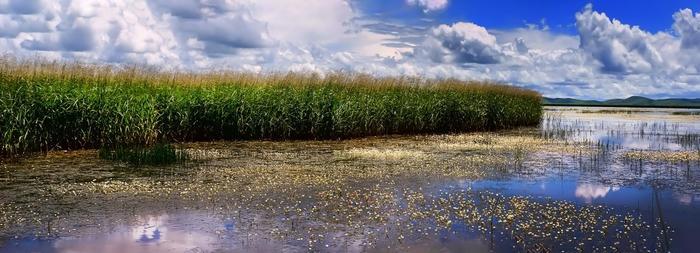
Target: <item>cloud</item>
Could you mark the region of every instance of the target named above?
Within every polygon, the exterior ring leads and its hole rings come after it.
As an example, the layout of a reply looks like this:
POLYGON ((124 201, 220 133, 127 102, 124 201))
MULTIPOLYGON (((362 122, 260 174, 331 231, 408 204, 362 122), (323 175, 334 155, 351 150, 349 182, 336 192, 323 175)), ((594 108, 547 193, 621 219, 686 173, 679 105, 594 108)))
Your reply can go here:
POLYGON ((42 17, 37 17, 21 15, 0 15, 0 38, 14 38, 18 36, 22 32, 39 33, 43 33, 51 31, 48 24, 46 20, 42 17))
POLYGON ((587 5, 582 11, 576 14, 577 23, 580 39, 580 50, 594 61, 592 64, 599 64, 601 73, 616 75, 618 86, 628 85, 625 95, 634 92, 641 94, 657 94, 672 95, 680 91, 667 91, 672 87, 697 91, 697 77, 700 73, 700 45, 700 16, 689 9, 683 9, 673 14, 674 23, 672 28, 675 33, 660 32, 652 33, 643 30, 639 27, 625 24, 618 20, 608 18, 606 14, 593 11, 591 5, 587 5))
POLYGON ((682 46, 687 49, 700 49, 700 14, 698 13, 693 14, 693 11, 689 9, 683 9, 673 15, 674 22, 673 27, 675 31, 679 34, 681 38, 682 46))
POLYGON ((603 66, 600 67, 603 72, 624 74, 629 73, 638 73, 651 72, 664 64, 664 60, 656 45, 664 40, 668 37, 665 33, 660 33, 655 35, 642 30, 636 26, 632 26, 622 23, 618 20, 608 18, 606 14, 593 11, 592 7, 589 3, 583 11, 576 14, 576 24, 580 38, 580 48, 588 53, 603 66))
POLYGON ((23 14, 19 12, 0 15, 0 19, 16 20, 17 25, 2 22, 13 28, 11 33, 2 34, 10 43, 23 50, 14 50, 13 54, 37 55, 47 57, 60 55, 64 58, 75 58, 88 61, 111 62, 130 62, 156 65, 170 62, 178 64, 178 58, 172 43, 174 39, 172 34, 160 17, 154 14, 144 1, 121 1, 113 0, 101 1, 89 0, 67 1, 40 1, 42 7, 29 14, 23 14))
MULTIPOLYGON (((274 44, 267 31, 265 24, 252 18, 246 14, 236 14, 221 15, 202 20, 180 20, 173 22, 180 27, 175 33, 181 33, 189 38, 194 38, 205 44, 205 49, 214 55, 222 52, 216 50, 216 47, 233 49, 244 48, 262 48, 274 44), (230 30, 230 27, 236 27, 236 32, 221 32, 230 30)), ((225 51, 225 49, 220 50, 225 51)))
POLYGON ((54 34, 48 34, 44 36, 38 35, 33 39, 28 39, 21 42, 20 45, 24 48, 29 50, 44 51, 57 51, 80 52, 91 51, 97 46, 96 31, 94 31, 92 26, 82 19, 71 23, 62 23, 61 27, 55 28, 59 31, 54 34))
POLYGON ((149 8, 155 17, 165 17, 156 21, 162 23, 162 29, 166 29, 176 40, 176 46, 181 58, 202 57, 209 57, 218 58, 238 54, 240 50, 272 47, 276 42, 271 37, 267 28, 267 24, 254 17, 247 6, 242 3, 222 0, 216 1, 193 0, 177 1, 154 0, 149 2, 149 8))
POLYGON ((529 50, 528 46, 526 45, 525 40, 521 37, 519 37, 514 40, 515 48, 519 53, 523 54, 528 52, 529 50))
MULTIPOLYGON (((287 70, 289 62, 277 63, 282 58, 273 54, 301 48, 309 50, 324 48, 332 52, 321 55, 316 53, 313 58, 297 57, 309 61, 298 64, 317 65, 322 61, 329 69, 337 65, 327 65, 326 59, 348 59, 341 57, 332 57, 336 53, 347 52, 359 61, 369 57, 399 55, 399 49, 384 44, 392 35, 381 34, 363 29, 355 24, 360 14, 346 0, 243 0, 239 1, 221 0, 189 0, 177 1, 155 0, 104 0, 18 1, 0 0, 0 45, 4 45, 0 50, 17 55, 55 57, 88 61, 160 65, 170 68, 208 68, 212 65, 237 69, 266 69, 270 71, 287 70)), ((337 66, 347 65, 339 61, 337 66)))
MULTIPOLYGON (((408 75, 432 78, 487 79, 535 89, 549 96, 572 96, 586 98, 605 98, 635 95, 682 96, 686 94, 700 94, 700 16, 687 8, 673 14, 674 24, 667 32, 651 33, 611 18, 589 6, 575 14, 578 35, 560 34, 539 26, 492 30, 474 23, 460 22, 442 25, 438 20, 426 19, 404 22, 366 14, 354 1, 338 0, 185 0, 179 1, 157 0, 38 0, 34 1, 0 0, 0 53, 29 57, 40 56, 55 60, 65 59, 104 63, 131 63, 151 65, 169 69, 204 70, 238 70, 259 72, 282 71, 304 71, 322 73, 336 71, 361 72, 381 76, 408 75)), ((419 7, 428 12, 446 8, 448 1, 408 0, 407 4, 419 7)))
POLYGON ((0 13, 8 13, 24 15, 33 14, 40 12, 44 5, 43 0, 6 0, 0 2, 0 13))
POLYGON ((343 0, 249 0, 244 4, 254 18, 266 23, 272 37, 278 40, 296 44, 323 44, 334 46, 347 42, 348 35, 354 35, 353 21, 359 16, 348 2, 343 0))
POLYGON ((424 12, 427 12, 441 10, 446 8, 448 4, 448 0, 406 0, 406 3, 411 6, 418 6, 422 8, 424 12))
POLYGON ((412 73, 430 77, 452 77, 464 79, 486 79, 510 83, 539 90, 548 96, 570 96, 586 98, 606 98, 636 95, 650 95, 675 96, 686 94, 687 90, 697 90, 695 78, 697 61, 688 50, 680 52, 680 39, 664 32, 653 34, 609 18, 603 13, 594 12, 590 6, 577 14, 578 27, 581 32, 578 36, 557 34, 545 29, 533 28, 518 28, 510 30, 488 30, 475 24, 440 25, 432 28, 423 43, 418 45, 407 60, 399 61, 394 65, 406 71, 401 74, 412 73), (670 92, 668 87, 675 87, 670 92))
POLYGON ((687 81, 694 78, 696 84, 700 84, 697 80, 700 78, 700 50, 700 24, 700 14, 696 13, 689 9, 684 9, 677 12, 673 15, 674 21, 673 28, 675 32, 680 38, 680 42, 673 41, 674 43, 664 45, 676 51, 676 55, 674 58, 675 64, 671 69, 671 74, 677 76, 677 79, 687 81), (692 77, 686 75, 688 75, 695 75, 692 77))
POLYGON ((436 63, 469 63, 490 64, 499 63, 503 55, 499 46, 496 42, 496 37, 492 35, 484 28, 472 23, 459 22, 452 25, 441 25, 431 30, 431 34, 426 40, 421 47, 417 48, 417 54, 426 56, 436 63))
POLYGON ((200 19, 203 15, 202 10, 204 6, 202 2, 195 0, 181 0, 177 1, 165 0, 151 0, 149 4, 156 7, 161 8, 164 12, 179 18, 190 19, 200 19))
POLYGON ((497 39, 497 41, 513 41, 519 38, 526 42, 529 48, 544 50, 563 50, 573 48, 578 48, 580 43, 578 35, 573 35, 552 33, 551 31, 542 29, 526 28, 515 28, 517 29, 503 30, 490 30, 489 32, 493 34, 497 39))

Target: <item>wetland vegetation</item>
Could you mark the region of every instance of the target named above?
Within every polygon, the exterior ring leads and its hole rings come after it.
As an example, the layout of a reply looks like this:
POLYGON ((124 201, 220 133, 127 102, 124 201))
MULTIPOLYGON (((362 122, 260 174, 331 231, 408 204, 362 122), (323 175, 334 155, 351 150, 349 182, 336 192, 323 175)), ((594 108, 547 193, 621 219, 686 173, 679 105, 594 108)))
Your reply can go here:
POLYGON ((99 150, 99 157, 108 160, 125 162, 135 166, 148 165, 166 165, 185 161, 190 157, 187 153, 169 144, 164 144, 160 143, 152 146, 146 147, 137 146, 133 147, 126 147, 108 148, 104 147, 99 150))
POLYGON ((133 252, 266 252, 289 251, 358 252, 413 251, 536 252, 570 251, 589 252, 688 252, 695 248, 695 235, 700 231, 695 224, 700 214, 700 155, 698 115, 674 115, 672 110, 652 109, 647 113, 611 118, 609 114, 581 113, 580 109, 548 108, 540 126, 480 133, 368 137, 343 140, 191 142, 179 144, 177 148, 188 155, 188 160, 168 166, 144 166, 136 170, 128 165, 97 158, 97 151, 52 152, 1 165, 0 215, 0 252, 32 251, 75 252, 126 250, 133 252))
POLYGON ((510 86, 484 82, 466 82, 454 80, 427 80, 411 78, 375 78, 367 76, 338 73, 322 77, 310 74, 254 74, 219 72, 204 73, 162 72, 139 68, 112 68, 88 65, 4 60, 0 64, 0 153, 7 155, 21 154, 25 152, 142 145, 164 142, 264 139, 338 139, 376 135, 401 134, 451 133, 482 130, 493 130, 536 125, 542 114, 539 93, 510 86))

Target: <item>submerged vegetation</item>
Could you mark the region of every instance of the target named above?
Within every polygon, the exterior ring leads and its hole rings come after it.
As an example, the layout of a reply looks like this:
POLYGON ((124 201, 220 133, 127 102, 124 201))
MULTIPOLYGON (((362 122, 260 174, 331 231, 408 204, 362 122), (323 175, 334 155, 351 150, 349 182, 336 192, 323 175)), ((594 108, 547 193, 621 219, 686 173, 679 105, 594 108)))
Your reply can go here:
POLYGON ((455 80, 429 80, 414 78, 377 78, 356 74, 330 74, 322 77, 314 74, 257 74, 222 72, 197 73, 156 71, 136 68, 114 68, 88 65, 6 60, 0 63, 0 154, 19 154, 31 151, 145 145, 163 142, 252 139, 335 139, 374 135, 399 134, 443 133, 499 129, 538 124, 542 113, 540 94, 535 92, 510 86, 486 82, 467 82, 455 80))
POLYGON ((157 144, 150 147, 134 147, 128 148, 124 147, 114 148, 101 148, 99 152, 100 158, 108 160, 126 162, 132 165, 138 166, 143 165, 165 165, 182 162, 188 159, 187 153, 168 144, 157 144))

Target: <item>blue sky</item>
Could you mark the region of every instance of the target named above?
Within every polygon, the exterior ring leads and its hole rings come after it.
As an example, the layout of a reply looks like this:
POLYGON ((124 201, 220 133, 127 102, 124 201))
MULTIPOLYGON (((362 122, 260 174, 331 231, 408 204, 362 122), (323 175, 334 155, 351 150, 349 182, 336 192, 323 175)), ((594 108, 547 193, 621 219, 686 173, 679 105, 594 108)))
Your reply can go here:
POLYGON ((456 78, 466 80, 491 80, 534 89, 546 96, 602 99, 641 95, 653 97, 700 97, 700 1, 557 1, 551 0, 529 1, 505 0, 475 1, 435 0, 144 0, 0 0, 0 53, 21 58, 40 57, 53 60, 64 60, 117 65, 131 64, 148 65, 168 70, 208 71, 213 70, 268 72, 288 71, 326 73, 335 71, 358 72, 379 76, 416 76, 428 78, 456 78))
POLYGON ((685 8, 700 10, 700 1, 688 0, 659 1, 605 0, 586 1, 574 0, 567 1, 555 0, 524 1, 520 0, 492 0, 486 1, 466 0, 449 2, 446 8, 430 13, 426 13, 419 9, 404 5, 405 0, 387 0, 383 1, 363 0, 359 2, 363 9, 370 13, 381 14, 388 18, 409 20, 428 17, 442 23, 451 23, 465 21, 476 23, 482 26, 494 29, 502 29, 517 28, 527 24, 539 24, 544 19, 553 31, 572 34, 576 33, 574 14, 591 2, 597 11, 604 12, 610 16, 630 24, 634 24, 650 32, 669 30, 674 21, 670 14, 685 8))
POLYGON ((674 19, 668 13, 673 13, 684 8, 699 9, 700 2, 688 0, 660 1, 636 1, 624 0, 612 1, 608 0, 598 1, 564 1, 550 0, 528 1, 506 0, 492 0, 488 1, 454 1, 443 13, 439 13, 438 18, 447 22, 456 22, 462 20, 468 20, 486 27, 498 29, 516 28, 526 22, 537 23, 544 19, 552 30, 575 34, 575 18, 573 14, 579 11, 589 3, 592 3, 596 11, 603 12, 626 23, 636 25, 647 31, 656 32, 670 29, 674 19))

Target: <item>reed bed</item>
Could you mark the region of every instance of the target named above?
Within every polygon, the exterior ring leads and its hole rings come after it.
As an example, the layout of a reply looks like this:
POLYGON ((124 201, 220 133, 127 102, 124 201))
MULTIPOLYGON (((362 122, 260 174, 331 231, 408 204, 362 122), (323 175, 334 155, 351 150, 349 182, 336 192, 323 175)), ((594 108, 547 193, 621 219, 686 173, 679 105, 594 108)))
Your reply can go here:
POLYGON ((434 80, 404 77, 378 78, 360 74, 333 73, 323 76, 299 73, 276 73, 262 74, 227 72, 211 72, 203 73, 158 71, 150 68, 105 66, 39 61, 23 61, 3 58, 0 62, 0 131, 2 135, 0 154, 13 155, 35 151, 144 145, 167 142, 261 139, 339 139, 374 135, 444 133, 503 129, 538 124, 542 115, 541 96, 536 92, 497 83, 462 81, 450 79, 434 80))

